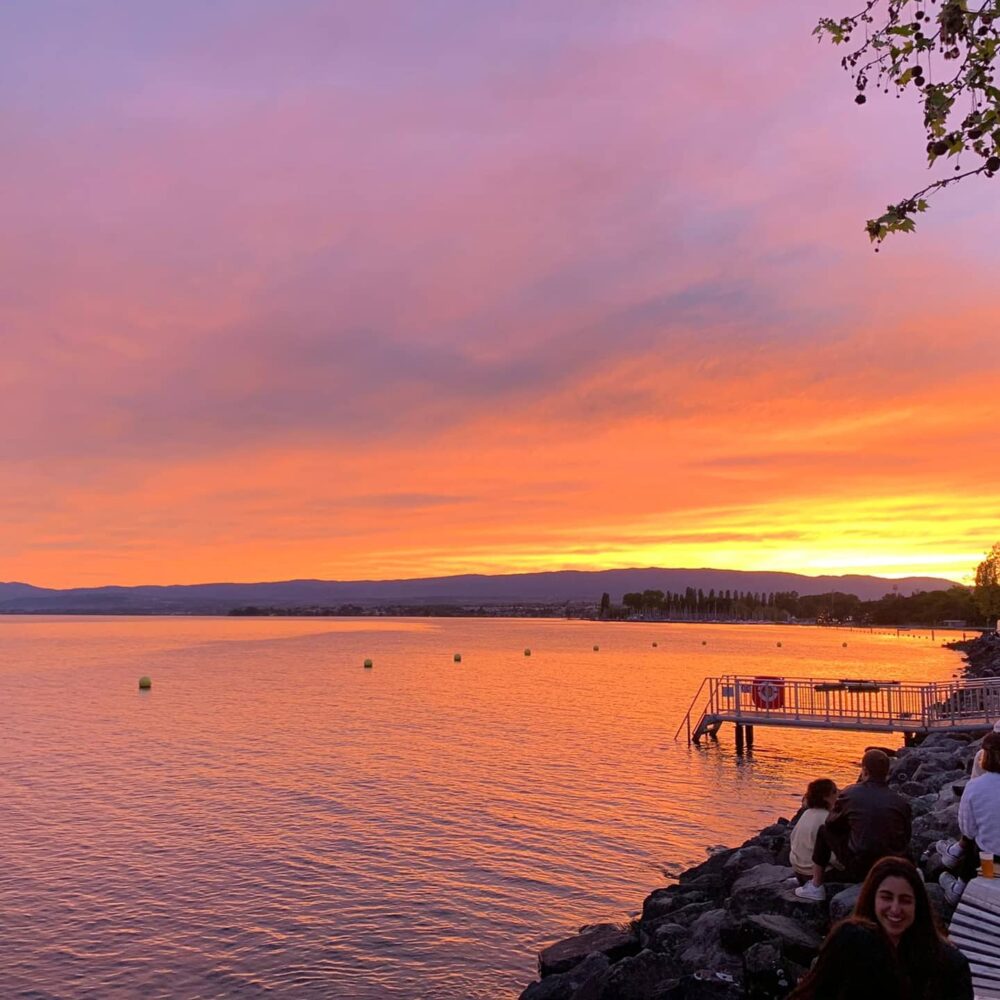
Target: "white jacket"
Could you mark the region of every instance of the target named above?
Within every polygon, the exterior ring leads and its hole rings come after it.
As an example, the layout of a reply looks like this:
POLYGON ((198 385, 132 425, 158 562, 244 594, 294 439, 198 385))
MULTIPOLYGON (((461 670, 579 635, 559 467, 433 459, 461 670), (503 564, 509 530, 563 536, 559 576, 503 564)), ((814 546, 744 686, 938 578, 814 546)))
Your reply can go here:
POLYGON ((1000 773, 986 772, 974 780, 970 780, 963 791, 959 807, 959 828, 964 835, 975 840, 981 851, 1000 854, 1000 773))

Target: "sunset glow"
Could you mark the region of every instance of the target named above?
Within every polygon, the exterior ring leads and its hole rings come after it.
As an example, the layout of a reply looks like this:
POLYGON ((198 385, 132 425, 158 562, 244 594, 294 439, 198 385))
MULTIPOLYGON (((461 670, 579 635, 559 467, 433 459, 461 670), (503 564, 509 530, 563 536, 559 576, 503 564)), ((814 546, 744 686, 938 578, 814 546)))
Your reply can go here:
POLYGON ((981 188, 944 192, 915 233, 871 253, 862 226, 874 209, 924 183, 920 111, 887 98, 856 108, 836 53, 810 39, 813 23, 836 4, 741 4, 725 15, 663 0, 616 5, 564 0, 485 4, 190 2, 165 5, 9 5, 0 14, 5 85, 0 393, 0 578, 54 587, 302 578, 348 579, 648 565, 941 576, 964 581, 1000 533, 1000 311, 996 291, 999 201, 981 188))

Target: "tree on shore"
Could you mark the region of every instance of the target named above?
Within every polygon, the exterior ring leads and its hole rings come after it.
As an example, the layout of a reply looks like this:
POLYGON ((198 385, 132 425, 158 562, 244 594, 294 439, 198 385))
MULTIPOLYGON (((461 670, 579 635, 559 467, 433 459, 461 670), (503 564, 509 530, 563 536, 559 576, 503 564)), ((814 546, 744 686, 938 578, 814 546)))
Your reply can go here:
POLYGON ((1000 89, 995 84, 996 61, 1000 45, 1000 0, 946 0, 938 6, 938 0, 865 0, 863 10, 846 17, 821 19, 814 33, 850 49, 840 63, 851 74, 856 91, 855 103, 864 105, 871 90, 912 96, 922 105, 928 167, 942 159, 953 165, 953 171, 888 207, 881 216, 868 220, 865 227, 872 242, 880 243, 889 233, 914 231, 916 215, 927 210, 927 199, 942 188, 977 175, 992 178, 1000 171, 1000 89))
POLYGON ((974 599, 982 612, 990 622, 994 622, 1000 618, 1000 542, 997 542, 976 569, 974 599))

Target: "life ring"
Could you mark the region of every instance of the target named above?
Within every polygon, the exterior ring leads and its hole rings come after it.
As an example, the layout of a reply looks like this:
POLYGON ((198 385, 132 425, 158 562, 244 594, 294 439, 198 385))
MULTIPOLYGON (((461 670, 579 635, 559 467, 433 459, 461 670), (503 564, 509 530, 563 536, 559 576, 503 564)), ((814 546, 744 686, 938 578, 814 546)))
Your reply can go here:
POLYGON ((752 690, 752 700, 758 708, 768 710, 778 709, 784 706, 784 684, 782 678, 762 676, 754 679, 752 690))

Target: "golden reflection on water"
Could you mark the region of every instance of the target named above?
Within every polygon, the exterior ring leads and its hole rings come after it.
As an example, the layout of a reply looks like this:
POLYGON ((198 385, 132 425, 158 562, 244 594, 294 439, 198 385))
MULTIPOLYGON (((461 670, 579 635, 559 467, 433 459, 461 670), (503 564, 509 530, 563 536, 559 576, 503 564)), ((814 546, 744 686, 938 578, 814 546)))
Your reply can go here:
POLYGON ((665 876, 703 857, 707 845, 739 842, 778 815, 793 813, 806 780, 824 773, 843 783, 854 778, 865 735, 758 729, 754 754, 738 758, 725 728, 718 745, 695 749, 671 738, 704 674, 730 672, 944 681, 961 661, 928 638, 802 628, 510 620, 86 618, 0 618, 0 789, 8 863, 0 875, 1 935, 9 988, 129 996, 142 992, 202 996, 513 997, 533 975, 535 948, 585 922, 626 917, 665 876), (154 679, 150 693, 136 690, 141 673, 154 679))

